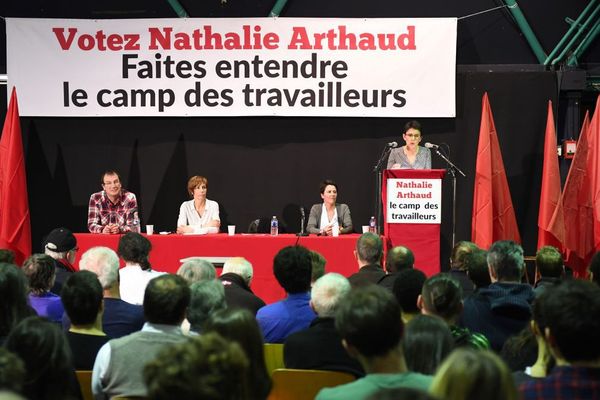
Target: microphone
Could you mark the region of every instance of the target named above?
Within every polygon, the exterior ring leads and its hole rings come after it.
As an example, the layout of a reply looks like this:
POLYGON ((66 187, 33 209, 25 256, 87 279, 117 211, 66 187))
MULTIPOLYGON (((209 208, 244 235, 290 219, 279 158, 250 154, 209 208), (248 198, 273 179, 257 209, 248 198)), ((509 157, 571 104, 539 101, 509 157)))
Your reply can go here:
POLYGON ((424 148, 425 147, 429 149, 438 149, 439 147, 440 146, 429 142, 427 142, 424 144, 424 148))
POLYGON ((390 142, 386 144, 386 146, 392 148, 396 148, 398 147, 398 143, 394 141, 395 142, 390 142))
POLYGON ((305 231, 304 227, 305 217, 305 211, 303 206, 300 206, 301 221, 301 229, 299 233, 297 233, 297 236, 308 236, 308 235, 305 231))

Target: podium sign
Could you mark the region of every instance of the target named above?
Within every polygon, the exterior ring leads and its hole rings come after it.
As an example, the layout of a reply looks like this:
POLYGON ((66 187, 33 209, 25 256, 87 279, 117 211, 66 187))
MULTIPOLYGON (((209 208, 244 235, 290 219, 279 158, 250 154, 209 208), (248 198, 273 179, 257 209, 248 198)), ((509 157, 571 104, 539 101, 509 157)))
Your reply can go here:
POLYGON ((402 170, 384 170, 382 196, 384 215, 384 234, 388 241, 389 246, 405 246, 411 249, 415 256, 415 267, 425 272, 428 277, 440 272, 440 230, 442 205, 441 200, 441 181, 446 171, 442 169, 428 170, 402 170))

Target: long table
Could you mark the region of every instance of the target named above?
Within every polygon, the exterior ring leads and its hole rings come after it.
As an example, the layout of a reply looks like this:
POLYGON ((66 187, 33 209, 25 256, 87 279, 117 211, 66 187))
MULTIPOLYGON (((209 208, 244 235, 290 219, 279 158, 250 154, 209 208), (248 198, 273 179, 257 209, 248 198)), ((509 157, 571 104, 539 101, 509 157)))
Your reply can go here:
MULTIPOLYGON (((152 242, 152 250, 150 254, 150 262, 154 270, 175 273, 181 264, 180 260, 189 257, 223 258, 234 257, 244 257, 253 264, 254 274, 251 286, 252 290, 268 304, 282 299, 285 294, 274 277, 272 267, 274 257, 278 251, 284 247, 297 244, 302 245, 323 255, 327 261, 326 272, 336 272, 348 277, 359 269, 353 253, 359 234, 342 235, 335 237, 324 237, 314 236, 300 237, 290 234, 283 234, 275 236, 264 234, 238 234, 231 236, 224 234, 194 235, 155 235, 144 235, 152 242)), ((95 246, 106 246, 116 251, 120 235, 77 233, 76 237, 79 249, 75 265, 78 266, 80 256, 88 249, 95 246)))

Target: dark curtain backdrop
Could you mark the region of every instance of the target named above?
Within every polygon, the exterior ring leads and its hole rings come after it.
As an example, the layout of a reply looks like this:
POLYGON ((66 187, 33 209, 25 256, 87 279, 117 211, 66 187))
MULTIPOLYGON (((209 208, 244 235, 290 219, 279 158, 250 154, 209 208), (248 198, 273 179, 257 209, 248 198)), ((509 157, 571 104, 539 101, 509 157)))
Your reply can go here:
MULTIPOLYGON (((116 169, 121 172, 125 186, 136 192, 141 207, 143 224, 155 224, 155 230, 174 230, 180 203, 187 199, 186 183, 189 176, 200 173, 209 179, 208 197, 220 203, 223 225, 234 224, 243 232, 254 218, 278 215, 289 232, 299 229, 299 205, 307 207, 320 201, 318 187, 321 180, 328 178, 336 180, 339 186, 339 201, 349 204, 356 229, 366 223, 375 210, 374 198, 375 176, 372 169, 386 142, 401 141, 401 129, 407 119, 381 118, 320 118, 226 117, 220 118, 22 118, 32 226, 34 251, 41 250, 41 238, 56 226, 64 226, 79 232, 86 231, 87 204, 91 193, 100 190, 100 174, 105 169, 116 169)), ((451 159, 468 174, 457 179, 457 240, 469 239, 474 172, 483 92, 488 90, 500 141, 507 174, 526 253, 535 254, 540 179, 547 101, 557 97, 556 76, 551 72, 510 72, 504 73, 462 72, 457 75, 457 118, 422 120, 424 140, 439 144, 446 143, 451 147, 451 159)), ((446 267, 451 239, 451 181, 447 176, 444 180, 444 201, 442 233, 442 265, 446 267)), ((434 156, 433 168, 445 168, 444 162, 434 156)))

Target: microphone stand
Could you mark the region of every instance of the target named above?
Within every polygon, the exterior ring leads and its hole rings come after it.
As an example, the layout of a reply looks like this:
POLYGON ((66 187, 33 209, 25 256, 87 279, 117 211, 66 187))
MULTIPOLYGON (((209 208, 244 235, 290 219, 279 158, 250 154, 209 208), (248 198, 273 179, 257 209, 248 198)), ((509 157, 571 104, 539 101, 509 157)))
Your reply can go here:
POLYGON ((304 207, 301 206, 300 208, 301 218, 301 228, 300 232, 295 235, 298 236, 308 236, 308 234, 309 233, 305 232, 304 224, 305 220, 305 214, 304 207))
POLYGON ((377 217, 377 234, 381 236, 381 229, 383 216, 382 211, 382 201, 381 197, 382 183, 382 172, 384 168, 383 164, 393 147, 387 145, 382 152, 376 164, 373 169, 376 175, 375 200, 375 214, 377 217))
POLYGON ((448 164, 449 168, 448 169, 452 177, 452 248, 454 248, 456 241, 456 171, 465 178, 466 176, 463 171, 459 168, 452 162, 440 151, 438 146, 437 148, 432 148, 433 151, 448 164))

